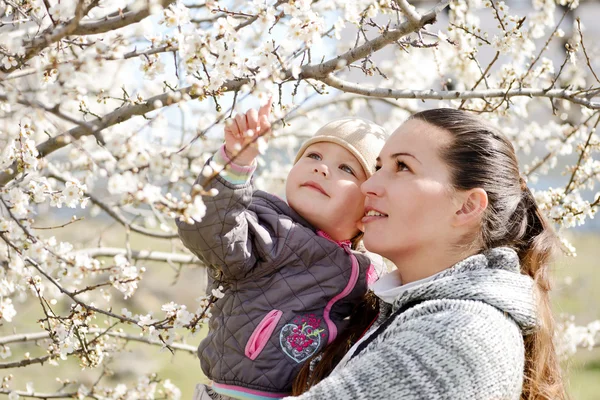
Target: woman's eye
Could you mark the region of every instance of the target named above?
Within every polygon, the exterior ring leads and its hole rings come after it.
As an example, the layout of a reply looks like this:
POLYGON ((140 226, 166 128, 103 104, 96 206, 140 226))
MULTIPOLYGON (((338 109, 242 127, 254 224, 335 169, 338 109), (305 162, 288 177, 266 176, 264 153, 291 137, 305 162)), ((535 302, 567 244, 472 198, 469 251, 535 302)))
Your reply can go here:
POLYGON ((353 170, 350 166, 343 164, 339 166, 339 168, 344 171, 352 175, 356 175, 355 174, 353 170))
POLYGON ((409 169, 406 163, 405 163, 401 161, 397 160, 396 163, 397 167, 397 171, 408 171, 409 169))
POLYGON ((310 153, 306 155, 308 156, 306 157, 311 158, 317 160, 321 160, 321 156, 319 154, 315 153, 310 153))

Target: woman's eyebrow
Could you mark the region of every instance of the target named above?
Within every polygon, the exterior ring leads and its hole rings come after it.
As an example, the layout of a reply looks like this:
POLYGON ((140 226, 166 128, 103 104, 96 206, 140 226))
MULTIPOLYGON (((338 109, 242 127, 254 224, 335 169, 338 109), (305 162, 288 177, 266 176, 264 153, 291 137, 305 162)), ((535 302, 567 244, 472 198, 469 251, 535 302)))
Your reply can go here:
MULTIPOLYGON (((414 158, 417 162, 421 163, 415 156, 409 153, 403 152, 400 152, 390 155, 391 160, 392 159, 394 159, 400 156, 408 156, 414 158)), ((377 157, 376 161, 379 163, 381 163, 381 158, 379 157, 377 157)))

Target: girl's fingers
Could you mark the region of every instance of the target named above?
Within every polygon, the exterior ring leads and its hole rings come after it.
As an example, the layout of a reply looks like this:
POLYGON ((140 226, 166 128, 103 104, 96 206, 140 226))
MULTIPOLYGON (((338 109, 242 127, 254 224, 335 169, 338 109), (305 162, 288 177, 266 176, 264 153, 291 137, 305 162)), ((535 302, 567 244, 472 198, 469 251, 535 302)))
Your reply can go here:
POLYGON ((259 116, 257 110, 253 109, 250 109, 246 114, 246 120, 248 129, 252 129, 253 131, 258 132, 259 130, 259 116))
POLYGON ((247 129, 246 119, 245 115, 241 114, 243 115, 238 115, 235 117, 235 121, 239 130, 238 135, 242 135, 246 132, 248 128, 247 129))
POLYGON ((270 130, 271 126, 271 122, 270 124, 268 117, 266 115, 262 115, 260 118, 260 123, 261 135, 266 133, 270 130))
POLYGON ((259 110, 259 115, 262 116, 267 116, 267 118, 270 117, 272 103, 274 98, 270 97, 265 105, 261 106, 259 110))
POLYGON ((228 119, 225 121, 225 125, 224 132, 225 134, 229 133, 236 137, 237 133, 237 126, 234 119, 228 119))

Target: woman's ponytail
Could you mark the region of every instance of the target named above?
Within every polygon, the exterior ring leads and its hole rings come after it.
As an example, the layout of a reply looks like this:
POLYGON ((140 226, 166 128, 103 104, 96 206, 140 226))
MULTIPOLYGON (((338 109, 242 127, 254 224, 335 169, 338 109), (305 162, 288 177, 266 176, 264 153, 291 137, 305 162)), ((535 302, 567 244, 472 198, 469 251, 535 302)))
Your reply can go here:
POLYGON ((523 184, 523 204, 525 211, 522 223, 523 229, 523 235, 518 239, 516 248, 521 262, 521 272, 534 278, 536 286, 536 295, 538 319, 538 329, 524 337, 525 347, 525 370, 522 400, 562 399, 566 398, 559 361, 555 350, 554 341, 555 324, 551 309, 549 292, 551 288, 549 273, 549 263, 558 248, 558 239, 554 231, 540 210, 529 188, 523 184))

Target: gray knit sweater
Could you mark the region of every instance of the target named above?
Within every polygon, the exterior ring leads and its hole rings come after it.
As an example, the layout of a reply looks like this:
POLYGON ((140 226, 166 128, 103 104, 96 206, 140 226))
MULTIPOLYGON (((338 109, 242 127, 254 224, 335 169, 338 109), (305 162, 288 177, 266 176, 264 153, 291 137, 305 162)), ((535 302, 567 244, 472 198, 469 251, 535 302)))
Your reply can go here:
POLYGON ((359 354, 346 365, 298 398, 303 399, 343 400, 354 399, 450 399, 454 400, 519 399, 523 384, 524 352, 523 334, 535 329, 536 321, 533 279, 519 273, 519 262, 516 252, 507 248, 499 248, 465 259, 430 281, 405 292, 394 301, 393 309, 397 310, 408 302, 421 302, 401 314, 359 354))

